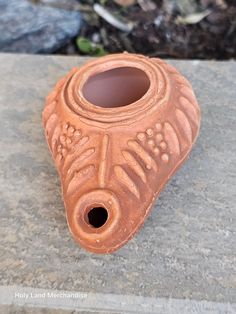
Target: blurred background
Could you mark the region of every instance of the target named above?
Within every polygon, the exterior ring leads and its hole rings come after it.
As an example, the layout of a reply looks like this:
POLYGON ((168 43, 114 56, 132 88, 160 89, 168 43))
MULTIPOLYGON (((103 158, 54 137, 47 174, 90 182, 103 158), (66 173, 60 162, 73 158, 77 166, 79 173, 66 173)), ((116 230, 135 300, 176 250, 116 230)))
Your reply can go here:
POLYGON ((236 0, 116 0, 0 0, 0 52, 78 55, 100 56, 109 53, 128 51, 153 56, 188 59, 231 59, 236 57, 236 0))

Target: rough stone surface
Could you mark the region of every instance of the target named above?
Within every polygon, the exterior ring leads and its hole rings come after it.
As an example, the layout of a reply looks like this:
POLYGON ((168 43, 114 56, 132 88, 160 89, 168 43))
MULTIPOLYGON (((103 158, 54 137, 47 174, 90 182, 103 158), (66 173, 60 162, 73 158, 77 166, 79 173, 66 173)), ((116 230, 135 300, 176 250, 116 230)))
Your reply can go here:
POLYGON ((47 53, 52 52, 58 49, 67 43, 69 39, 77 35, 79 31, 81 23, 80 13, 47 6, 33 4, 26 0, 0 0, 0 34, 0 51, 7 52, 47 53))
POLYGON ((43 4, 44 5, 53 7, 60 8, 67 10, 74 10, 76 11, 80 9, 81 7, 80 1, 76 0, 40 0, 27 0, 33 3, 43 4))
MULTIPOLYGON (((13 305, 7 306, 9 305, 0 305, 0 309, 1 313, 6 314, 44 314, 48 313, 53 314, 73 314, 76 312, 72 311, 63 310, 55 309, 50 309, 50 313, 47 308, 41 308, 41 309, 30 307, 21 307, 13 305)), ((81 312, 79 313, 81 314, 81 312)))
POLYGON ((202 124, 199 137, 189 159, 172 179, 161 194, 154 209, 141 230, 127 245, 111 255, 97 255, 88 253, 79 247, 72 239, 67 226, 60 188, 60 183, 45 141, 41 121, 41 114, 44 104, 44 99, 58 79, 74 66, 80 65, 85 59, 77 57, 18 56, 3 54, 0 58, 0 71, 2 79, 0 83, 0 213, 1 217, 0 232, 0 286, 21 286, 48 289, 70 290, 94 293, 133 295, 145 297, 202 300, 227 303, 236 302, 236 176, 236 122, 236 88, 235 84, 236 62, 178 61, 171 61, 192 83, 202 111, 202 124))

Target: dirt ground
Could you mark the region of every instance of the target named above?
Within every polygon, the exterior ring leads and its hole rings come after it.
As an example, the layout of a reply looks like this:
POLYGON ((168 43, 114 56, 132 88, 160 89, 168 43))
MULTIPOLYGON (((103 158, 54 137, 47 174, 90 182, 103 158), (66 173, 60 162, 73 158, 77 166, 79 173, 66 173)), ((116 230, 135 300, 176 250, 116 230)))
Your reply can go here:
POLYGON ((118 0, 82 1, 78 2, 78 7, 83 16, 84 22, 82 29, 77 39, 72 41, 57 53, 70 54, 101 55, 107 53, 126 51, 140 53, 152 56, 179 58, 224 59, 236 58, 236 0, 172 0, 118 0))

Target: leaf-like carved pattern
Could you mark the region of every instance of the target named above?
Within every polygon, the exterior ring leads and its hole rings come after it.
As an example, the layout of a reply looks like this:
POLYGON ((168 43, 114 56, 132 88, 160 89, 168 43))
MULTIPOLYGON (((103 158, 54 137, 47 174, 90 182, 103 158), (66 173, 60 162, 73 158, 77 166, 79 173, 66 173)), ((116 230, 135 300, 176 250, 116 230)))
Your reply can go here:
POLYGON ((168 144, 169 150, 171 155, 172 154, 180 155, 180 145, 178 137, 175 130, 174 129, 170 123, 166 122, 164 124, 164 136, 168 144))
POLYGON ((132 140, 128 140, 127 145, 130 150, 131 151, 123 150, 122 154, 126 163, 131 169, 135 173, 141 178, 144 183, 149 183, 148 180, 149 175, 153 176, 153 172, 157 172, 162 165, 162 163, 165 164, 169 163, 170 157, 172 151, 178 156, 180 152, 179 142, 178 138, 174 130, 169 123, 156 122, 153 128, 147 128, 142 132, 138 132, 136 136, 138 141, 132 140), (145 167, 144 168, 136 158, 136 154, 143 163, 145 167), (153 171, 150 172, 151 168, 153 171))
POLYGON ((57 125, 58 121, 58 117, 56 113, 52 113, 54 114, 51 114, 47 121, 45 126, 46 134, 46 135, 49 140, 49 144, 52 149, 52 144, 51 139, 53 135, 53 133, 57 125))
POLYGON ((114 167, 114 171, 118 180, 120 181, 122 185, 123 185, 132 193, 139 199, 140 198, 140 194, 137 186, 133 180, 130 177, 127 173, 122 167, 122 166, 117 165, 115 166, 114 167))
POLYGON ((147 169, 152 169, 155 171, 157 171, 158 170, 157 165, 155 161, 150 155, 137 141, 133 140, 129 140, 128 142, 128 146, 143 160, 147 169))
POLYGON ((192 89, 187 85, 183 86, 180 89, 181 93, 186 97, 193 103, 195 103, 195 97, 192 89))
POLYGON ((142 178, 143 182, 148 183, 149 171, 151 169, 157 172, 159 168, 167 166, 172 158, 176 162, 191 144, 194 137, 192 126, 195 125, 197 128, 199 121, 199 115, 196 103, 195 97, 187 80, 178 73, 174 67, 161 61, 162 62, 158 62, 161 66, 175 82, 179 87, 177 90, 177 102, 171 104, 173 113, 170 120, 159 120, 152 126, 137 133, 137 140, 131 139, 127 141, 128 150, 122 150, 122 154, 125 160, 125 164, 129 166, 131 170, 142 178), (143 161, 145 168, 140 164, 139 160, 143 161), (136 160, 136 156, 140 157, 136 160))
POLYGON ((91 148, 89 148, 79 154, 76 154, 76 158, 74 159, 72 164, 70 166, 67 171, 65 182, 71 181, 70 180, 73 176, 76 171, 80 168, 82 163, 84 163, 88 162, 89 158, 94 154, 95 150, 95 148, 93 147, 91 148))
POLYGON ((42 114, 44 125, 45 126, 48 120, 51 116, 51 115, 55 114, 55 112, 58 102, 59 90, 65 82, 66 78, 64 77, 57 82, 57 83, 54 88, 47 97, 46 100, 46 104, 42 114))
POLYGON ((59 137, 61 133, 61 128, 59 124, 57 124, 51 137, 51 142, 52 154, 55 155, 57 151, 57 142, 59 137))
POLYGON ((187 117, 184 112, 179 109, 176 109, 175 112, 178 123, 179 128, 183 131, 183 133, 187 139, 189 143, 189 145, 192 141, 192 131, 191 126, 187 117))
POLYGON ((194 125, 197 125, 198 121, 198 115, 196 107, 193 104, 193 103, 189 101, 186 97, 180 96, 179 101, 180 106, 184 111, 188 117, 194 125))
POLYGON ((57 101, 53 100, 52 102, 47 104, 44 109, 43 112, 42 117, 43 115, 44 125, 45 127, 46 123, 50 117, 54 112, 57 104, 57 101))
POLYGON ((65 159, 63 165, 63 171, 67 171, 71 166, 75 160, 78 153, 80 153, 83 148, 88 141, 89 141, 89 137, 87 136, 83 136, 73 143, 72 150, 68 151, 68 154, 66 154, 65 159))
POLYGON ((49 140, 52 144, 52 152, 55 158, 55 162, 58 169, 61 169, 65 176, 64 181, 66 193, 70 194, 74 192, 76 188, 80 186, 84 182, 86 178, 88 179, 94 172, 95 167, 94 164, 86 165, 90 158, 95 152, 95 147, 86 147, 86 145, 89 141, 89 136, 83 136, 81 130, 74 127, 74 126, 67 122, 61 126, 61 124, 57 124, 54 129, 49 140))
POLYGON ((92 164, 88 164, 90 165, 85 166, 81 169, 75 172, 71 180, 70 180, 66 190, 67 190, 67 194, 69 195, 75 192, 87 179, 93 175, 95 168, 96 167, 92 164))
POLYGON ((178 138, 180 153, 184 152, 185 150, 189 148, 197 134, 197 129, 198 131, 200 117, 199 108, 197 104, 195 96, 191 86, 187 80, 172 66, 160 60, 161 67, 162 66, 168 74, 169 78, 173 81, 177 88, 175 91, 175 97, 173 105, 174 113, 174 118, 167 121, 172 128, 173 129, 171 133, 176 135, 172 135, 172 143, 174 140, 176 148, 178 138))
POLYGON ((132 154, 129 152, 124 150, 123 152, 122 150, 122 154, 127 163, 130 167, 141 179, 145 184, 147 181, 146 175, 142 167, 132 154))

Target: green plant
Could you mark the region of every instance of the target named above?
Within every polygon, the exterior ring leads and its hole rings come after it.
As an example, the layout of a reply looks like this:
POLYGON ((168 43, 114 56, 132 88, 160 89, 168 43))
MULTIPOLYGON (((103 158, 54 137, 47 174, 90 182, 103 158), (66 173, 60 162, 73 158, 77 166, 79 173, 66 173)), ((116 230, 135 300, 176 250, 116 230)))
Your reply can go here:
POLYGON ((88 39, 83 37, 77 37, 76 42, 77 48, 78 46, 79 51, 85 54, 93 56, 103 56, 107 54, 107 53, 103 46, 101 45, 95 44, 88 39))

